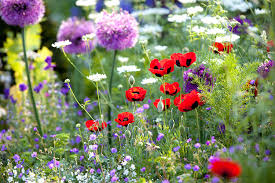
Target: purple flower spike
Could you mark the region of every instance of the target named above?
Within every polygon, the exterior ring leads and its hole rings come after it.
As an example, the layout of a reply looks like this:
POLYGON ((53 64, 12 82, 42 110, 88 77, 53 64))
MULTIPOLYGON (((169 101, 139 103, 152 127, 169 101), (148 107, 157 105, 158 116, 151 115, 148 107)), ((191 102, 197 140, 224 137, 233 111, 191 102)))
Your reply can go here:
POLYGON ((115 12, 111 13, 107 13, 106 11, 102 11, 101 16, 97 19, 96 26, 96 35, 98 39, 98 41, 100 45, 108 50, 125 50, 123 49, 134 47, 138 39, 138 24, 135 18, 126 11, 121 11, 118 13, 115 12))
POLYGON ((42 0, 1 0, 0 7, 0 13, 1 17, 7 24, 17 26, 23 27, 27 25, 34 24, 38 23, 42 18, 44 16, 45 8, 42 0))

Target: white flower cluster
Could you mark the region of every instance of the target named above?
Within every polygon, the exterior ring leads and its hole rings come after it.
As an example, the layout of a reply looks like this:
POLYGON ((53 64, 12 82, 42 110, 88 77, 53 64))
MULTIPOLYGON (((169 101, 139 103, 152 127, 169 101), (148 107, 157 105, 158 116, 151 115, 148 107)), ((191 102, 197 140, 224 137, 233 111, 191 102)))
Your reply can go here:
POLYGON ((165 8, 149 8, 148 9, 137 11, 135 11, 131 14, 135 17, 140 16, 157 15, 164 15, 169 14, 169 10, 165 8))
POLYGON ((86 78, 92 81, 97 82, 107 78, 108 77, 104 74, 101 74, 98 73, 91 75, 86 78))
POLYGON ((258 15, 267 14, 270 12, 268 10, 264 9, 255 9, 255 14, 258 15))
POLYGON ((64 40, 66 41, 61 41, 53 43, 52 46, 52 47, 59 48, 67 46, 73 43, 68 40, 64 40))
POLYGON ((77 0, 76 2, 76 6, 92 6, 96 5, 96 0, 77 0))
POLYGON ((177 15, 179 14, 172 15, 172 14, 168 16, 168 21, 170 22, 181 23, 185 22, 191 18, 186 14, 177 15))
POLYGON ((216 37, 216 40, 214 41, 219 42, 235 42, 236 41, 241 37, 235 34, 231 34, 231 35, 220 36, 216 37))
POLYGON ((117 57, 120 62, 124 63, 128 62, 129 58, 127 57, 117 56, 119 57, 117 57))
POLYGON ((192 3, 196 3, 196 0, 179 0, 180 3, 185 4, 192 3))
POLYGON ((125 73, 130 72, 136 72, 141 70, 134 65, 130 65, 128 66, 122 66, 117 68, 117 70, 119 74, 123 73, 127 72, 125 73))
POLYGON ((196 7, 191 7, 187 9, 187 13, 189 16, 193 16, 201 12, 203 12, 203 8, 200 6, 194 6, 196 7))
POLYGON ((155 50, 160 52, 163 51, 164 51, 169 47, 165 46, 158 45, 154 47, 155 50))
POLYGON ((163 29, 160 25, 157 24, 153 25, 155 24, 148 25, 150 24, 146 24, 145 26, 139 28, 139 33, 142 34, 154 34, 152 35, 160 33, 164 30, 163 29))
POLYGON ((95 33, 92 33, 84 35, 82 37, 83 42, 84 41, 93 40, 96 36, 96 34, 95 33))
POLYGON ((253 4, 244 0, 222 0, 222 4, 226 7, 225 8, 231 11, 238 11, 245 12, 254 5, 251 5, 253 4))
POLYGON ((119 6, 120 2, 119 0, 108 0, 103 3, 107 6, 105 7, 110 7, 110 8, 119 6))
POLYGON ((157 79, 153 78, 146 78, 142 80, 141 83, 142 84, 144 85, 148 84, 152 84, 157 82, 157 79))

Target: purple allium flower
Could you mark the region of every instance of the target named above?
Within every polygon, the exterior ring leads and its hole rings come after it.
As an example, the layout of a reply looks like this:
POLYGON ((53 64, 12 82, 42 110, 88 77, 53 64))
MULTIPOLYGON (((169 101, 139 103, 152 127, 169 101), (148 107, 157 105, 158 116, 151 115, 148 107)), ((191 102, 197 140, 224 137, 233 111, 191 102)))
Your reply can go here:
POLYGON ((23 27, 27 25, 34 24, 35 24, 41 20, 44 14, 45 10, 45 8, 42 0, 2 0, 0 4, 0 14, 2 18, 7 24, 17 26, 23 27))
POLYGON ((91 134, 89 139, 92 140, 90 141, 96 140, 97 136, 95 134, 91 134))
POLYGON ((189 143, 192 141, 192 138, 188 138, 186 142, 189 143))
POLYGON ((273 66, 274 66, 274 62, 273 60, 269 60, 269 61, 263 63, 258 67, 257 71, 261 77, 265 78, 269 75, 268 74, 273 66))
POLYGON ((159 133, 156 140, 159 141, 164 137, 164 134, 163 133, 159 133))
POLYGON ((127 12, 125 11, 121 11, 118 13, 115 12, 111 13, 107 13, 106 11, 102 11, 101 15, 96 21, 96 34, 100 45, 108 50, 121 50, 135 46, 136 43, 138 39, 138 24, 135 18, 127 12))
POLYGON ((16 153, 13 157, 13 159, 14 159, 16 163, 20 160, 20 156, 17 154, 16 153))
POLYGON ((144 167, 140 169, 141 172, 145 172, 146 170, 146 168, 144 167))
POLYGON ((124 159, 124 161, 128 162, 129 161, 132 159, 131 156, 126 156, 124 159))
POLYGON ((235 34, 241 35, 240 34, 246 33, 247 28, 248 26, 252 26, 252 24, 251 20, 244 18, 243 20, 241 16, 238 16, 233 19, 239 22, 239 24, 234 26, 235 27, 229 26, 228 27, 229 31, 235 34))
POLYGON ((115 175, 116 171, 115 169, 114 169, 110 171, 110 176, 113 177, 115 175))
POLYGON ((118 177, 114 176, 111 178, 111 182, 116 182, 120 179, 118 177))
POLYGON ((184 165, 184 168, 187 170, 189 170, 193 167, 189 164, 185 164, 187 165, 184 165))
POLYGON ((45 60, 45 61, 47 64, 46 68, 45 66, 44 69, 45 70, 53 69, 53 68, 57 66, 53 64, 52 63, 52 57, 51 56, 47 56, 45 60))
POLYGON ((201 144, 199 143, 197 143, 193 146, 196 148, 200 148, 201 146, 201 144))
POLYGON ((111 148, 111 152, 113 153, 117 153, 117 149, 115 148, 111 148))
POLYGON ((31 157, 37 157, 37 152, 33 152, 31 155, 31 157))
POLYGON ((19 90, 22 92, 26 90, 27 90, 27 85, 23 83, 19 84, 19 90))
POLYGON ((95 27, 93 23, 94 22, 83 20, 85 19, 79 19, 76 17, 72 17, 65 21, 63 21, 58 31, 57 40, 59 41, 63 41, 68 40, 73 44, 68 45, 63 48, 66 53, 73 54, 77 54, 89 52, 93 49, 96 43, 96 39, 85 41, 82 40, 82 36, 89 34, 95 33, 95 27), (86 45, 88 41, 89 45, 86 45))
POLYGON ((175 147, 173 148, 173 152, 177 152, 180 148, 180 146, 175 147))
POLYGON ((149 109, 150 108, 149 104, 144 104, 143 107, 143 109, 149 109))
POLYGON ((94 169, 92 167, 89 172, 92 174, 94 173, 94 169))
POLYGON ((188 70, 184 72, 183 76, 184 82, 183 89, 186 93, 190 93, 192 90, 196 90, 196 91, 200 92, 200 90, 198 90, 198 84, 200 83, 194 83, 194 77, 197 77, 202 84, 203 84, 210 87, 210 86, 213 87, 213 78, 209 71, 208 67, 207 69, 202 63, 200 66, 193 69, 188 69, 188 70))
POLYGON ((197 171, 201 168, 197 165, 195 165, 193 168, 194 171, 197 171))

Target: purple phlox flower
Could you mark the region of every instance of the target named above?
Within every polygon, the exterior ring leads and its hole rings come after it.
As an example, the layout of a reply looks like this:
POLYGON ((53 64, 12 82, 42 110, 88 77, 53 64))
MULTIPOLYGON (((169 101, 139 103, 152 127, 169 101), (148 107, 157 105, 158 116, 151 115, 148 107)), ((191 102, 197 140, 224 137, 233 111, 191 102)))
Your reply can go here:
POLYGON ((145 172, 146 170, 145 166, 144 168, 143 166, 140 170, 141 172, 145 172))
POLYGON ((22 92, 26 90, 28 89, 26 88, 28 88, 26 84, 22 83, 20 84, 19 85, 19 90, 22 92))
POLYGON ((200 92, 202 91, 198 90, 198 84, 200 83, 194 83, 194 77, 197 77, 201 83, 212 88, 213 88, 214 80, 211 74, 210 73, 208 68, 206 68, 202 63, 200 66, 193 69, 189 69, 186 71, 185 71, 183 75, 184 83, 183 89, 186 93, 190 93, 192 90, 196 90, 196 91, 200 92))
POLYGON ((268 155, 272 154, 271 153, 271 152, 268 148, 266 151, 265 149, 265 154, 268 155))
POLYGON ((233 27, 232 26, 228 26, 229 31, 235 34, 241 35, 240 34, 246 33, 247 28, 248 26, 252 26, 252 24, 251 20, 244 18, 243 20, 241 16, 238 16, 233 19, 238 22, 240 23, 238 24, 233 27))
POLYGON ((213 177, 211 183, 216 183, 220 182, 220 179, 217 177, 213 177))
POLYGON ((138 109, 137 107, 136 113, 143 113, 144 112, 144 108, 143 107, 139 107, 138 109))
POLYGON ((130 180, 127 178, 128 177, 124 178, 124 182, 128 182, 130 180))
POLYGON ((206 145, 209 146, 211 144, 210 141, 206 141, 206 145))
POLYGON ((47 139, 48 135, 47 137, 47 134, 44 134, 43 137, 45 139, 47 139))
POLYGON ((55 138, 56 136, 56 134, 54 134, 50 135, 51 138, 55 138))
POLYGON ((80 151, 76 148, 74 148, 69 151, 72 153, 76 153, 76 154, 80 151))
POLYGON ((1 151, 5 151, 7 149, 5 144, 2 144, 1 149, 1 151))
POLYGON ((196 148, 200 148, 201 146, 201 144, 199 143, 197 143, 193 146, 196 148))
POLYGON ((83 154, 82 157, 81 155, 79 159, 81 162, 84 158, 83 154))
POLYGON ((37 131, 37 127, 34 127, 33 130, 36 131, 37 131))
POLYGON ((77 112, 78 116, 82 116, 83 115, 82 110, 78 110, 77 112))
POLYGON ((189 143, 192 141, 192 138, 188 138, 186 142, 189 143))
POLYGON ((35 86, 33 90, 37 93, 39 93, 43 88, 43 83, 41 82, 36 86, 35 86))
POLYGON ((16 163, 20 160, 20 156, 17 154, 16 153, 13 157, 13 158, 16 163))
POLYGON ((132 159, 131 156, 126 156, 124 159, 124 161, 128 162, 129 161, 132 159))
POLYGON ((212 163, 218 160, 219 160, 219 158, 214 156, 210 156, 208 160, 210 164, 211 163, 212 163))
POLYGON ((114 138, 117 138, 118 136, 117 132, 116 134, 115 132, 113 135, 114 138))
POLYGON ((111 178, 111 182, 116 182, 120 179, 118 177, 114 176, 111 178))
POLYGON ((164 137, 164 134, 163 133, 159 133, 156 140, 159 141, 164 137))
POLYGON ((98 39, 98 41, 100 45, 108 50, 125 50, 123 49, 134 47, 138 39, 138 24, 135 18, 127 12, 125 11, 121 11, 117 13, 116 12, 108 13, 105 11, 103 11, 100 16, 97 20, 96 27, 96 35, 98 39))
POLYGON ((92 167, 89 172, 92 174, 94 173, 94 169, 92 167))
POLYGON ((23 27, 27 25, 34 24, 38 23, 42 18, 44 16, 45 8, 44 4, 42 0, 34 0, 36 1, 30 0, 2 0, 0 6, 0 13, 1 17, 7 24, 17 26, 23 27))
POLYGON ((238 137, 238 141, 241 142, 243 142, 243 137, 239 136, 241 137, 238 137))
POLYGON ((149 104, 144 104, 143 107, 143 109, 149 109, 150 108, 149 104))
POLYGON ((57 128, 56 126, 56 131, 61 131, 62 129, 62 128, 58 126, 57 128))
POLYGON ((184 168, 187 170, 189 170, 193 167, 189 164, 185 164, 187 165, 184 165, 184 168))
POLYGON ((232 146, 230 147, 229 148, 229 153, 233 154, 235 152, 235 148, 236 147, 232 146))
POLYGON ((115 175, 116 171, 115 169, 114 169, 110 171, 110 176, 113 177, 115 175))
POLYGON ((82 36, 89 34, 95 33, 95 27, 92 21, 87 21, 84 19, 80 19, 76 17, 72 17, 67 20, 62 22, 61 26, 59 28, 57 38, 58 41, 62 41, 69 40, 72 44, 68 45, 63 48, 66 53, 73 54, 77 54, 90 52, 95 46, 96 44, 96 39, 84 41, 82 40, 82 36))
POLYGON ((90 145, 90 149, 93 150, 97 150, 98 146, 97 144, 93 144, 95 145, 90 145))
POLYGON ((175 147, 173 148, 173 152, 177 152, 180 148, 180 146, 175 147))
POLYGON ((34 145, 36 149, 39 149, 39 144, 36 144, 34 145))
POLYGON ((37 142, 39 141, 39 138, 34 138, 34 141, 37 142))
POLYGON ((205 174, 204 178, 207 179, 211 178, 210 177, 210 175, 209 174, 205 174))
POLYGON ((31 155, 31 157, 34 157, 32 158, 37 157, 37 152, 33 152, 31 155))
POLYGON ((97 170, 98 175, 99 174, 101 174, 101 169, 99 167, 97 170))
POLYGON ((207 107, 206 110, 209 110, 207 111, 211 110, 211 107, 207 107))
POLYGON ((169 180, 165 179, 167 180, 163 180, 162 183, 170 183, 169 180))
POLYGON ((12 141, 12 136, 8 136, 10 135, 6 136, 6 140, 10 141, 11 139, 12 141))
POLYGON ((96 140, 97 137, 96 134, 91 134, 89 138, 91 141, 96 140))
POLYGON ((201 168, 197 165, 195 165, 193 168, 194 171, 197 171, 201 168))
POLYGON ((117 153, 117 149, 115 148, 111 148, 111 152, 113 153, 117 153))
POLYGON ((81 141, 81 137, 80 136, 76 136, 75 141, 78 145, 81 141))
POLYGON ((45 60, 45 62, 48 64, 46 65, 48 66, 44 67, 44 70, 52 69, 57 66, 54 64, 52 64, 52 57, 51 56, 47 56, 45 60))
POLYGON ((265 78, 269 75, 268 74, 273 66, 274 66, 274 62, 273 60, 269 60, 269 61, 263 63, 258 67, 257 71, 261 77, 265 78))
POLYGON ((266 156, 263 158, 263 162, 264 160, 265 162, 269 160, 269 158, 270 157, 266 156))
POLYGON ((54 160, 49 161, 47 164, 47 166, 51 169, 55 167, 59 167, 59 163, 60 165, 59 161, 58 161, 54 159, 54 160))
POLYGON ((225 147, 223 148, 222 149, 223 152, 227 152, 227 148, 225 147))

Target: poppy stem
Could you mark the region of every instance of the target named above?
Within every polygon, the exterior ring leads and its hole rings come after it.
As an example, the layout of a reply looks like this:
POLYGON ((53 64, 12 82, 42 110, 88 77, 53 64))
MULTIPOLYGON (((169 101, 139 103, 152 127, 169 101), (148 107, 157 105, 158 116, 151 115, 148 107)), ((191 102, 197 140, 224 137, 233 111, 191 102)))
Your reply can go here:
POLYGON ((101 108, 99 95, 98 82, 96 82, 97 96, 98 100, 98 104, 99 108, 100 118, 102 120, 102 124, 104 120, 102 115, 101 108))
POLYGON ((199 133, 199 140, 201 143, 201 130, 199 122, 198 113, 196 108, 195 110, 196 114, 196 118, 197 126, 199 133))
POLYGON ((21 37, 22 35, 22 42, 24 57, 25 66, 27 78, 29 94, 30 94, 32 104, 34 112, 35 117, 37 122, 38 128, 38 130, 41 136, 43 136, 43 134, 42 130, 39 116, 38 111, 36 107, 36 104, 35 99, 33 94, 33 90, 31 82, 29 67, 27 57, 26 50, 25 33, 25 28, 22 28, 21 37))
MULTIPOLYGON (((113 80, 114 70, 116 62, 116 60, 117 50, 114 50, 114 52, 112 66, 110 80, 109 85, 109 89, 110 103, 111 103, 108 107, 108 121, 111 121, 111 107, 110 107, 112 104, 112 88, 113 80)), ((108 125, 108 140, 110 147, 112 144, 111 132, 112 128, 111 130, 111 125, 108 125)))

